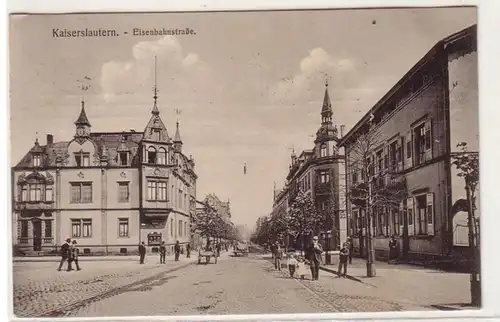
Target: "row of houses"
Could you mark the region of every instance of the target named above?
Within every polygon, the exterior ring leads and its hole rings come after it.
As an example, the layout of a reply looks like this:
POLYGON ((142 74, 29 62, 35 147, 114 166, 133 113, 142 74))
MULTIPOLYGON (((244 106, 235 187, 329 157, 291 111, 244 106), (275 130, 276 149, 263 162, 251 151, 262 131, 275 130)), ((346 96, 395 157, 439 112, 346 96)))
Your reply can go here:
MULTIPOLYGON (((457 205, 466 198, 464 179, 458 176, 458 171, 453 164, 454 156, 463 152, 457 145, 465 141, 469 152, 478 154, 479 146, 477 44, 477 26, 473 25, 440 41, 399 80, 346 134, 338 138, 333 135, 329 143, 316 139, 314 149, 302 152, 298 159, 293 155, 287 183, 283 190, 275 194, 273 211, 286 207, 298 186, 315 198, 317 207, 321 207, 321 188, 327 181, 339 201, 339 216, 334 213, 332 231, 348 232, 337 237, 337 246, 347 235, 353 238, 354 253, 363 257, 367 255, 367 229, 373 231, 376 258, 388 257, 389 238, 394 235, 399 241, 401 255, 410 260, 426 261, 448 259, 455 248, 468 245, 467 212, 457 205), (376 207, 369 228, 365 208, 352 200, 353 190, 364 182, 370 182, 372 191, 378 187, 392 187, 403 190, 399 200, 394 200, 396 204, 376 207), (345 201, 346 221, 341 216, 341 199, 345 201), (322 168, 331 168, 329 177, 322 175, 322 168)), ((474 209, 475 214, 478 218, 480 214, 479 190, 476 190, 474 209)), ((326 91, 324 106, 329 104, 326 91)))

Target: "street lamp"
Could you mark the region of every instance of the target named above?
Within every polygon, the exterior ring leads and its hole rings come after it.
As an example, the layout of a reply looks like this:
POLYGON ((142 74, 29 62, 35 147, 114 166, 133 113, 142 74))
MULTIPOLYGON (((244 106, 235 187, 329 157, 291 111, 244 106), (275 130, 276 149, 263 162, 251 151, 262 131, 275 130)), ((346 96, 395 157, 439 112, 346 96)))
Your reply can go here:
POLYGON ((331 234, 331 230, 324 232, 321 233, 323 240, 325 240, 325 263, 326 265, 330 265, 331 263, 331 254, 329 253, 330 249, 330 244, 331 234))

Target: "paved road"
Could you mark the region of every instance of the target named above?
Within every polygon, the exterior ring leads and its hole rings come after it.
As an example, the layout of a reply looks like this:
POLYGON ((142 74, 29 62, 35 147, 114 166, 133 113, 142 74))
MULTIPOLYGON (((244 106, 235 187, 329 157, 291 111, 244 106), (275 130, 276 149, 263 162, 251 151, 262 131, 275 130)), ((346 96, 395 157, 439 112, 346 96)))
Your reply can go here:
MULTIPOLYGON (((166 265, 159 265, 157 258, 148 259, 145 266, 132 262, 87 262, 82 272, 56 272, 53 263, 14 263, 15 289, 15 314, 20 317, 57 316, 91 317, 106 316, 187 315, 224 314, 362 312, 412 310, 431 310, 425 299, 425 292, 419 297, 405 297, 398 293, 384 292, 380 287, 334 276, 326 272, 320 272, 320 281, 290 279, 286 271, 276 271, 267 257, 251 254, 247 257, 232 257, 224 253, 217 264, 199 265, 184 258, 179 264, 169 260, 166 265)), ((431 283, 438 280, 429 275, 431 283)))

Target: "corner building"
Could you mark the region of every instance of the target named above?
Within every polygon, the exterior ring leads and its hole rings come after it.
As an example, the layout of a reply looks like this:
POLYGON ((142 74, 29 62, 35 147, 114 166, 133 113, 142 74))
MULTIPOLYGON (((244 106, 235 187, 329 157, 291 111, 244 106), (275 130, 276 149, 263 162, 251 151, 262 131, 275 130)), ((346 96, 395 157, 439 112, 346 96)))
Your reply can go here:
POLYGON ((157 250, 157 246, 163 241, 172 248, 177 239, 183 246, 190 242, 191 218, 195 210, 196 184, 195 162, 183 154, 178 122, 173 140, 169 135, 160 115, 156 94, 150 119, 143 132, 92 132, 83 101, 80 114, 75 123, 75 136, 69 141, 55 142, 53 135, 48 134, 46 144, 42 145, 36 140, 33 146, 12 170, 13 221, 14 225, 13 244, 25 252, 44 253, 55 252, 67 237, 76 240, 85 254, 137 253, 137 245, 143 240, 153 252, 157 250))

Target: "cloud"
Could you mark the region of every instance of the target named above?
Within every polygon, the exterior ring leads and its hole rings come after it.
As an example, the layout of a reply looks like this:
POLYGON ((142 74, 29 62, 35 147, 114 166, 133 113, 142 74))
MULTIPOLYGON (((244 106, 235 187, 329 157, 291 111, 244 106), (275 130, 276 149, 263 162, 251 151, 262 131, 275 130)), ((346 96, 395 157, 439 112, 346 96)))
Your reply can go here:
POLYGON ((168 96, 170 102, 183 97, 212 92, 214 82, 210 81, 213 73, 207 64, 202 61, 196 53, 184 53, 182 47, 174 36, 166 36, 156 41, 143 41, 136 44, 132 47, 132 61, 108 61, 102 65, 100 81, 102 98, 107 102, 112 102, 129 95, 151 91, 154 84, 154 57, 157 56, 157 83, 161 95, 168 96))
POLYGON ((355 80, 357 75, 355 63, 349 59, 336 59, 322 48, 315 48, 309 52, 309 55, 301 60, 299 64, 299 72, 292 76, 285 77, 271 88, 270 94, 273 102, 279 104, 298 103, 298 100, 304 100, 308 101, 313 98, 311 95, 311 91, 322 84, 325 80, 327 75, 330 83, 333 88, 346 88, 355 85, 355 80))

